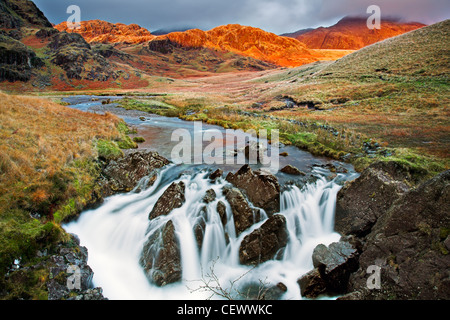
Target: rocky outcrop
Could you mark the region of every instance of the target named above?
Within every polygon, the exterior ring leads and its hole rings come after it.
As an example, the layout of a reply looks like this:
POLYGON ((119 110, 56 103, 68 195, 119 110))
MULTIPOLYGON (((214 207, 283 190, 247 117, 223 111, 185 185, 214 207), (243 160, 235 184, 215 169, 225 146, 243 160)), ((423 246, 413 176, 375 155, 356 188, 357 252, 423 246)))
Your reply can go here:
POLYGON ((0 33, 0 81, 4 81, 6 80, 11 82, 18 81, 28 81, 32 76, 34 70, 42 67, 44 63, 32 50, 19 41, 0 33))
POLYGON ((259 228, 244 238, 241 244, 239 252, 240 263, 247 265, 256 265, 272 259, 282 257, 283 252, 288 240, 288 235, 286 227, 286 218, 281 215, 273 215, 259 228))
POLYGON ((107 196, 121 192, 128 192, 134 189, 141 180, 146 177, 150 177, 147 183, 147 186, 152 184, 155 180, 157 170, 169 164, 169 160, 161 156, 156 152, 144 150, 127 151, 124 157, 117 160, 110 161, 106 167, 102 171, 102 179, 100 183, 102 187, 102 192, 103 196, 107 196))
POLYGON ((239 171, 234 174, 230 172, 225 179, 244 192, 253 205, 263 209, 270 215, 280 211, 280 186, 276 177, 262 170, 253 171, 249 165, 244 165, 239 171))
POLYGON ((359 252, 357 248, 345 239, 341 239, 341 241, 333 243, 328 246, 321 244, 315 248, 312 256, 314 269, 301 277, 298 281, 301 290, 302 296, 309 298, 315 298, 324 294, 332 295, 341 294, 347 292, 348 282, 351 273, 355 272, 358 267, 358 262, 359 252))
POLYGON ((377 162, 363 171, 360 177, 352 182, 345 185, 338 193, 337 199, 335 225, 335 229, 338 233, 345 234, 351 234, 363 236, 369 233, 372 227, 380 216, 389 209, 393 202, 400 198, 403 194, 409 190, 411 183, 411 178, 408 172, 399 165, 394 162, 377 162))
POLYGON ((140 262, 144 269, 149 280, 153 283, 159 286, 164 286, 181 280, 182 271, 181 270, 181 259, 179 243, 175 233, 175 229, 172 221, 170 219, 162 228, 151 235, 144 246, 143 253, 141 257, 140 262))
POLYGON ((450 280, 448 267, 450 263, 449 249, 446 244, 450 233, 450 171, 446 171, 405 194, 391 205, 379 218, 366 238, 362 253, 359 260, 359 269, 350 278, 350 294, 345 298, 370 299, 419 299, 423 300, 450 299, 450 280), (373 265, 381 267, 380 281, 380 289, 370 290, 367 286, 367 268, 373 265))
POLYGON ((115 79, 119 76, 113 69, 107 59, 101 55, 94 52, 89 44, 84 39, 82 36, 76 33, 71 33, 61 32, 52 36, 48 47, 51 48, 53 53, 51 58, 51 62, 59 66, 65 71, 68 78, 82 80, 80 79, 105 81, 111 78, 115 79))
POLYGON ((47 285, 49 300, 60 300, 64 299, 73 300, 106 300, 103 296, 101 288, 94 288, 92 283, 93 273, 92 269, 87 265, 88 253, 86 248, 80 246, 79 239, 75 236, 71 234, 72 242, 76 244, 74 248, 61 245, 57 254, 51 256, 48 261, 49 265, 47 267, 50 273, 47 285))
POLYGON ((170 185, 156 203, 149 215, 149 219, 151 220, 163 215, 167 215, 175 209, 180 207, 184 204, 185 200, 185 185, 183 181, 176 183, 175 182, 170 185))
POLYGON ((71 29, 67 27, 66 21, 54 27, 60 31, 75 32, 81 35, 90 43, 117 43, 136 44, 150 41, 156 38, 147 29, 143 28, 136 24, 127 25, 120 23, 115 23, 117 24, 99 20, 92 20, 88 21, 82 21, 79 28, 75 29, 71 29))
POLYGON ((0 28, 11 29, 17 29, 23 27, 45 27, 52 28, 52 25, 44 15, 32 1, 26 0, 2 0, 0 3, 0 28))

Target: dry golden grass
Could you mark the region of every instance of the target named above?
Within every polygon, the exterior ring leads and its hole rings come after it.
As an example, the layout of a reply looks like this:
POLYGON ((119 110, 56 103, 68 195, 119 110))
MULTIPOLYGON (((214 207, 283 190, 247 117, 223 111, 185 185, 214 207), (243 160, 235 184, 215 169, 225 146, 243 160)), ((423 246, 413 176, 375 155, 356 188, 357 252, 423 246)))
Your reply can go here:
POLYGON ((89 114, 53 103, 47 100, 28 97, 7 95, 0 92, 0 195, 0 212, 17 204, 25 209, 38 209, 42 203, 52 202, 60 191, 55 185, 62 184, 65 176, 72 170, 74 163, 82 163, 97 156, 94 141, 100 139, 119 139, 119 134, 117 128, 118 118, 110 114, 104 115, 89 114))

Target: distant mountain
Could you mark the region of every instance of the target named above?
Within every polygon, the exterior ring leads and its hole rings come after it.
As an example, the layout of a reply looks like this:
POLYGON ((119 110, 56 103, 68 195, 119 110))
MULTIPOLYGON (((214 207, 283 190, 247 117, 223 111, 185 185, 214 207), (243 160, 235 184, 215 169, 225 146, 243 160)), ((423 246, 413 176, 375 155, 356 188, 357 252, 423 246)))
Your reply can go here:
POLYGON ((359 17, 345 17, 333 26, 325 28, 321 27, 308 32, 304 32, 300 30, 299 34, 293 33, 291 36, 303 43, 310 49, 336 49, 357 50, 385 39, 400 35, 410 31, 418 29, 425 26, 424 24, 413 22, 406 23, 388 19, 382 20, 381 29, 376 29, 372 30, 367 27, 367 18, 359 17))
POLYGON ((161 53, 172 51, 173 47, 200 48, 230 52, 285 67, 294 67, 314 62, 325 58, 318 51, 310 50, 303 44, 295 39, 276 35, 257 28, 235 24, 220 26, 208 31, 197 29, 192 29, 185 31, 173 32, 159 36, 153 35, 145 29, 135 25, 126 26, 121 24, 113 24, 103 21, 93 20, 82 22, 80 30, 68 30, 65 22, 56 26, 57 30, 80 33, 89 43, 132 43, 155 42, 148 46, 161 53))
POLYGON ((66 21, 54 27, 60 31, 75 32, 81 34, 85 40, 89 42, 106 43, 139 43, 151 41, 155 38, 147 29, 143 28, 136 24, 127 25, 120 23, 115 24, 99 20, 92 20, 88 21, 82 21, 80 28, 73 30, 68 30, 66 21))
POLYGON ((157 36, 164 35, 174 32, 183 32, 188 30, 195 29, 194 27, 181 27, 177 28, 164 28, 153 31, 152 32, 153 35, 157 36))
POLYGON ((313 28, 306 28, 308 29, 303 29, 290 33, 279 34, 281 35, 279 36, 283 36, 287 37, 296 38, 301 35, 311 31, 316 30, 313 28))
POLYGON ((279 36, 275 34, 267 32, 257 28, 235 24, 220 26, 208 31, 204 31, 197 29, 190 30, 183 32, 176 32, 157 37, 154 41, 161 41, 166 39, 185 47, 197 48, 201 47, 216 50, 228 51, 272 63, 280 66, 291 67, 302 65, 320 60, 321 56, 319 53, 309 50, 306 46, 295 39, 279 36))

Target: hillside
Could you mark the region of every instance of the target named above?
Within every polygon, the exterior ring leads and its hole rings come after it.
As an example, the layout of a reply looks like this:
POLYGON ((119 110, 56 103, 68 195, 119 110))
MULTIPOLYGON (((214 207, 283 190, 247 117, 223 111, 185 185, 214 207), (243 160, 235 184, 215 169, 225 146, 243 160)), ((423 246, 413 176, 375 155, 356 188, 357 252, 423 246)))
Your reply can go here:
POLYGON ((12 29, 16 29, 22 27, 52 27, 52 25, 45 16, 33 2, 28 0, 2 0, 0 3, 0 28, 12 29))
POLYGON ((286 36, 292 36, 304 44, 311 49, 338 49, 357 50, 375 43, 425 26, 424 24, 412 22, 406 23, 390 20, 382 20, 381 29, 377 29, 371 30, 367 28, 366 22, 367 18, 351 17, 345 17, 336 24, 328 28, 321 27, 308 32, 303 32, 299 35, 295 34, 286 36))
POLYGON ((80 33, 89 43, 122 43, 133 44, 149 42, 150 50, 162 53, 172 51, 174 47, 189 49, 207 49, 216 51, 229 52, 239 55, 263 61, 283 67, 294 67, 321 60, 334 60, 343 56, 349 52, 326 52, 322 53, 316 50, 309 50, 305 45, 294 39, 280 36, 256 28, 234 24, 220 26, 208 31, 203 31, 199 29, 193 29, 181 32, 175 32, 155 37, 146 30, 134 25, 127 26, 119 24, 113 24, 103 21, 94 20, 82 22, 80 30, 68 30, 65 22, 56 26, 57 30, 80 33))
MULTIPOLYGON (((319 122, 335 128, 332 132, 343 139, 328 137, 322 130, 318 130, 318 138, 341 147, 347 144, 349 137, 354 138, 357 131, 363 142, 367 142, 369 137, 387 146, 406 149, 397 152, 413 161, 417 161, 417 168, 429 165, 429 160, 405 154, 406 150, 414 150, 416 155, 434 156, 444 160, 448 166, 449 150, 449 109, 450 99, 448 78, 450 74, 450 54, 448 46, 450 39, 450 19, 366 47, 334 62, 305 66, 272 76, 262 77, 257 81, 271 83, 273 88, 259 95, 257 102, 262 102, 260 109, 271 111, 278 116, 319 122), (290 98, 294 103, 289 109, 279 97, 290 98), (314 106, 313 110, 303 107, 308 104, 314 106)), ((366 144, 359 152, 363 154, 369 150, 366 144)), ((352 148, 353 142, 346 147, 349 152, 352 148)))
MULTIPOLYGON (((155 38, 148 30, 135 24, 126 25, 119 23, 115 24, 99 20, 92 20, 90 21, 82 21, 80 27, 80 28, 72 31, 82 35, 85 40, 90 43, 92 42, 101 43, 124 43, 133 44, 151 41, 155 38)), ((67 28, 67 23, 64 22, 54 27, 58 30, 62 31, 73 32, 67 28)))
POLYGON ((303 44, 293 39, 278 36, 272 33, 266 32, 261 29, 234 24, 232 25, 221 26, 205 32, 197 29, 181 32, 176 32, 157 38, 160 39, 163 37, 187 47, 204 47, 212 49, 229 51, 276 64, 280 66, 290 67, 302 65, 316 61, 320 59, 320 55, 307 49, 303 44))
POLYGON ((341 77, 368 75, 372 75, 376 77, 382 75, 387 78, 391 76, 416 76, 420 77, 429 76, 441 76, 448 77, 450 69, 450 50, 448 46, 450 42, 450 19, 427 27, 424 27, 415 31, 392 38, 383 41, 362 49, 347 56, 332 64, 323 70, 321 74, 328 74, 328 76, 341 77))

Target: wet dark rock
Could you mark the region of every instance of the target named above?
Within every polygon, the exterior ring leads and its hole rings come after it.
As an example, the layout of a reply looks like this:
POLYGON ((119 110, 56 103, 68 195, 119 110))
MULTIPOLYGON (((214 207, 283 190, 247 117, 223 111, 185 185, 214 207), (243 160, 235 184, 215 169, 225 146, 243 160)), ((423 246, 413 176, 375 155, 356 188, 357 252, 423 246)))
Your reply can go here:
POLYGON ((256 265, 277 257, 281 257, 288 240, 288 235, 286 227, 286 218, 281 215, 272 215, 262 226, 251 233, 244 238, 241 244, 239 252, 240 263, 247 265, 256 265))
POLYGON ((335 230, 342 234, 351 234, 363 236, 369 233, 372 227, 380 216, 389 209, 393 202, 400 198, 410 187, 410 177, 408 172, 394 162, 377 162, 363 171, 360 177, 344 186, 339 192, 337 196, 337 201, 335 223, 335 230))
POLYGON ((280 186, 276 177, 262 170, 253 171, 249 165, 244 165, 238 172, 234 174, 230 172, 225 179, 244 192, 248 198, 255 206, 264 209, 269 215, 280 211, 280 186))
POLYGON ((323 280, 317 267, 309 272, 302 276, 300 278, 297 282, 300 288, 302 297, 309 298, 316 298, 321 295, 325 294, 327 290, 327 286, 325 280, 323 280))
POLYGON ((209 177, 212 181, 216 181, 218 178, 222 177, 223 174, 223 170, 222 169, 218 169, 212 173, 211 174, 209 177))
POLYGON ((156 152, 145 150, 134 150, 125 152, 125 156, 117 160, 111 160, 102 171, 102 177, 100 183, 102 189, 102 193, 104 197, 123 192, 129 192, 134 189, 143 178, 150 177, 147 186, 152 185, 156 178, 156 171, 170 163, 166 158, 161 156, 156 152))
POLYGON ((182 274, 180 250, 179 243, 175 233, 175 229, 172 221, 170 219, 162 228, 151 235, 144 246, 143 253, 140 260, 141 265, 143 266, 148 279, 153 283, 160 287, 180 281, 182 274))
POLYGON ((249 204, 240 190, 236 188, 225 188, 224 192, 226 199, 230 205, 234 219, 234 222, 237 235, 238 235, 250 227, 255 223, 259 221, 259 210, 252 208, 249 204))
POLYGON ((207 204, 213 202, 216 198, 216 194, 214 190, 212 189, 208 189, 210 190, 207 190, 205 195, 202 200, 203 202, 207 204))
POLYGON ((199 250, 201 250, 203 243, 206 225, 206 206, 202 207, 201 212, 202 213, 194 224, 193 230, 194 234, 199 250))
POLYGON ((151 220, 163 215, 167 215, 173 210, 180 207, 184 204, 185 200, 185 185, 183 181, 176 183, 175 182, 170 185, 156 203, 149 215, 149 219, 151 220))
POLYGON ((217 212, 218 212, 221 219, 221 221, 224 227, 227 223, 227 219, 226 206, 222 201, 219 201, 217 204, 217 212))
POLYGON ((346 292, 350 274, 357 270, 358 266, 358 258, 359 254, 357 249, 352 246, 349 242, 343 241, 331 243, 328 247, 322 244, 318 245, 314 250, 312 258, 314 267, 318 269, 321 278, 326 283, 327 292, 332 293, 339 293, 346 292))
POLYGON ((297 168, 291 165, 288 165, 281 169, 281 172, 292 175, 299 175, 303 176, 307 175, 305 173, 301 171, 297 168))
POLYGON ((359 261, 359 269, 350 277, 350 298, 356 295, 362 299, 418 299, 423 300, 450 299, 450 281, 449 274, 450 256, 445 244, 450 231, 450 170, 440 174, 406 193, 394 202, 379 218, 369 234, 365 237, 365 243, 359 261), (381 266, 381 289, 369 290, 367 286, 367 268, 373 265, 381 266))

